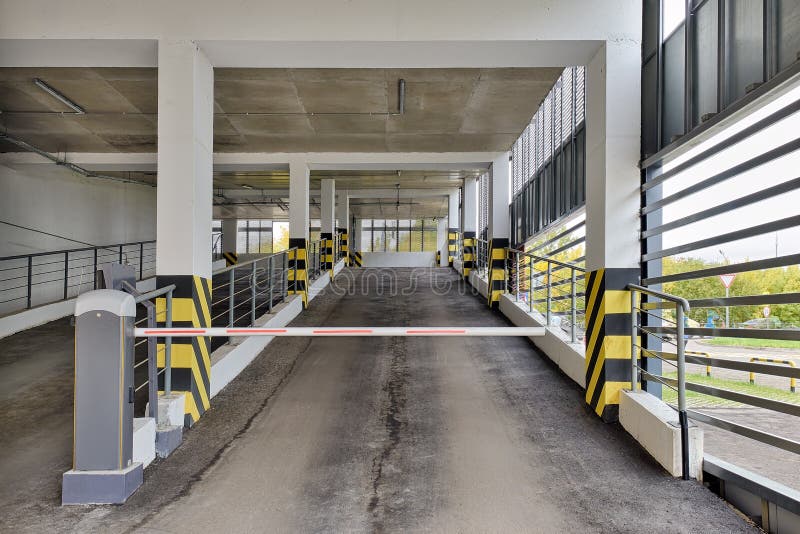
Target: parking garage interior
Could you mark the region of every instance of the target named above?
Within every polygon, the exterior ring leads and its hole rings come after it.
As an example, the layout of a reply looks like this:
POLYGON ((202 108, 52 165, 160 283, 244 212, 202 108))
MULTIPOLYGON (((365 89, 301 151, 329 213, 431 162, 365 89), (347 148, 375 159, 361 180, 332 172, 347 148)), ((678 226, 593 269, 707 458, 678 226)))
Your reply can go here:
POLYGON ((800 406, 794 382, 800 377, 800 250, 796 250, 800 101, 800 2, 621 0, 446 5, 441 2, 172 3, 0 1, 0 445, 0 529, 12 532, 320 532, 796 532, 800 525, 800 406))

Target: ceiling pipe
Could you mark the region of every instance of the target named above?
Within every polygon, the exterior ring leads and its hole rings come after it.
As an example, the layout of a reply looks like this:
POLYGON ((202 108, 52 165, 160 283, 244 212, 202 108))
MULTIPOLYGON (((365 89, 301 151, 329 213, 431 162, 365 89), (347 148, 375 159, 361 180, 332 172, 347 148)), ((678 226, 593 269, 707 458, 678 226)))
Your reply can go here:
POLYGON ((38 154, 42 157, 47 159, 59 166, 62 166, 84 177, 108 180, 123 183, 156 187, 155 184, 106 175, 95 173, 77 165, 58 158, 57 156, 38 148, 20 139, 4 133, 0 133, 0 139, 11 143, 27 151, 38 154))

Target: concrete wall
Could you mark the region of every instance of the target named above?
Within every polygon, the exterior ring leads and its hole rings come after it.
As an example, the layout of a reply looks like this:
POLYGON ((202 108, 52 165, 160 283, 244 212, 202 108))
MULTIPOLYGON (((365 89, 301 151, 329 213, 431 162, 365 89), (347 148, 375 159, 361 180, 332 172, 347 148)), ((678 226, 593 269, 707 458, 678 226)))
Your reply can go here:
MULTIPOLYGON (((96 245, 102 245, 155 239, 156 231, 155 206, 156 188, 81 177, 67 170, 51 165, 27 166, 24 172, 0 165, 0 220, 96 245)), ((85 247, 81 243, 0 224, 0 257, 5 256, 85 247)))
POLYGON ((363 267, 430 267, 434 265, 436 252, 362 252, 363 263, 363 267))

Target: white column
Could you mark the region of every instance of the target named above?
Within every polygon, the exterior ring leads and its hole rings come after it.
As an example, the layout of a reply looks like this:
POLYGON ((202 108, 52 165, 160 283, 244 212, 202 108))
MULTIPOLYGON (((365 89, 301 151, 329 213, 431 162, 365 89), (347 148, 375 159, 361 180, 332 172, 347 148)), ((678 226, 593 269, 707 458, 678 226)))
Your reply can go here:
POLYGON ((638 43, 623 41, 608 41, 597 53, 587 66, 586 113, 586 265, 588 270, 612 267, 625 268, 638 267, 640 250, 638 232, 639 228, 640 176, 638 165, 640 154, 640 105, 630 105, 641 101, 640 73, 641 51, 638 43))
POLYGON ((332 236, 335 230, 335 180, 331 179, 321 179, 320 207, 321 216, 320 221, 320 231, 322 235, 329 234, 327 235, 332 236))
POLYGON ((462 207, 463 220, 462 229, 464 233, 471 232, 476 232, 478 221, 478 203, 477 199, 478 193, 478 183, 477 179, 467 178, 464 183, 462 207))
POLYGON ((443 267, 448 266, 448 218, 442 218, 437 221, 437 246, 440 253, 440 260, 439 265, 443 267))
POLYGON ((341 191, 337 193, 336 213, 336 217, 338 221, 337 228, 342 229, 349 234, 350 221, 349 210, 349 199, 347 191, 341 191))
POLYGON ((289 197, 289 221, 290 239, 302 239, 307 241, 309 238, 309 203, 310 183, 309 181, 310 173, 307 161, 299 159, 289 161, 290 184, 289 197))
POLYGON ((353 234, 354 234, 350 240, 352 244, 352 251, 355 252, 357 251, 361 253, 362 249, 361 237, 363 226, 363 219, 356 219, 355 228, 353 234))
POLYGON ((222 219, 222 235, 221 252, 230 252, 237 253, 237 243, 238 221, 237 219, 222 219))
POLYGON ((488 220, 488 239, 509 239, 510 235, 509 220, 509 207, 511 192, 509 154, 505 153, 493 160, 489 179, 488 220))
POLYGON ((211 249, 213 142, 213 99, 214 79, 213 68, 203 52, 191 41, 160 40, 158 46, 158 141, 157 236, 156 271, 159 276, 192 275, 210 278, 212 272, 211 249))
POLYGON ((453 231, 458 231, 460 218, 459 207, 459 201, 458 192, 454 192, 449 195, 448 214, 448 229, 456 229, 453 231))

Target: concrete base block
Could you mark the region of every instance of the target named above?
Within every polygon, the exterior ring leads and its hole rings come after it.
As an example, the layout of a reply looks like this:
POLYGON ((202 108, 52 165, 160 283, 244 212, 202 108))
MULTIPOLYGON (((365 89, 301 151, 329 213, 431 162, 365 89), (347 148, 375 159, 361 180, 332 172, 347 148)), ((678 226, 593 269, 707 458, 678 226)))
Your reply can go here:
MULTIPOLYGON (((681 435, 677 412, 661 400, 648 393, 640 391, 633 392, 624 390, 620 392, 619 422, 671 475, 677 477, 682 475, 681 435)), ((703 447, 703 430, 690 422, 689 437, 689 449, 690 477, 695 478, 702 478, 703 447)))
POLYGON ((152 418, 134 418, 133 423, 133 461, 143 464, 143 467, 147 467, 155 458, 155 450, 156 428, 155 420, 152 418))
POLYGON ((143 482, 143 467, 141 463, 135 463, 122 470, 92 471, 81 471, 71 470, 64 473, 62 481, 62 505, 103 504, 123 504, 136 490, 143 482))
POLYGON ((158 399, 158 420, 157 422, 159 426, 169 426, 182 425, 184 420, 185 408, 185 394, 171 394, 169 395, 160 395, 158 399))
POLYGON ((183 425, 174 425, 172 426, 159 426, 156 431, 155 448, 155 452, 159 458, 166 458, 182 443, 182 435, 183 425))

